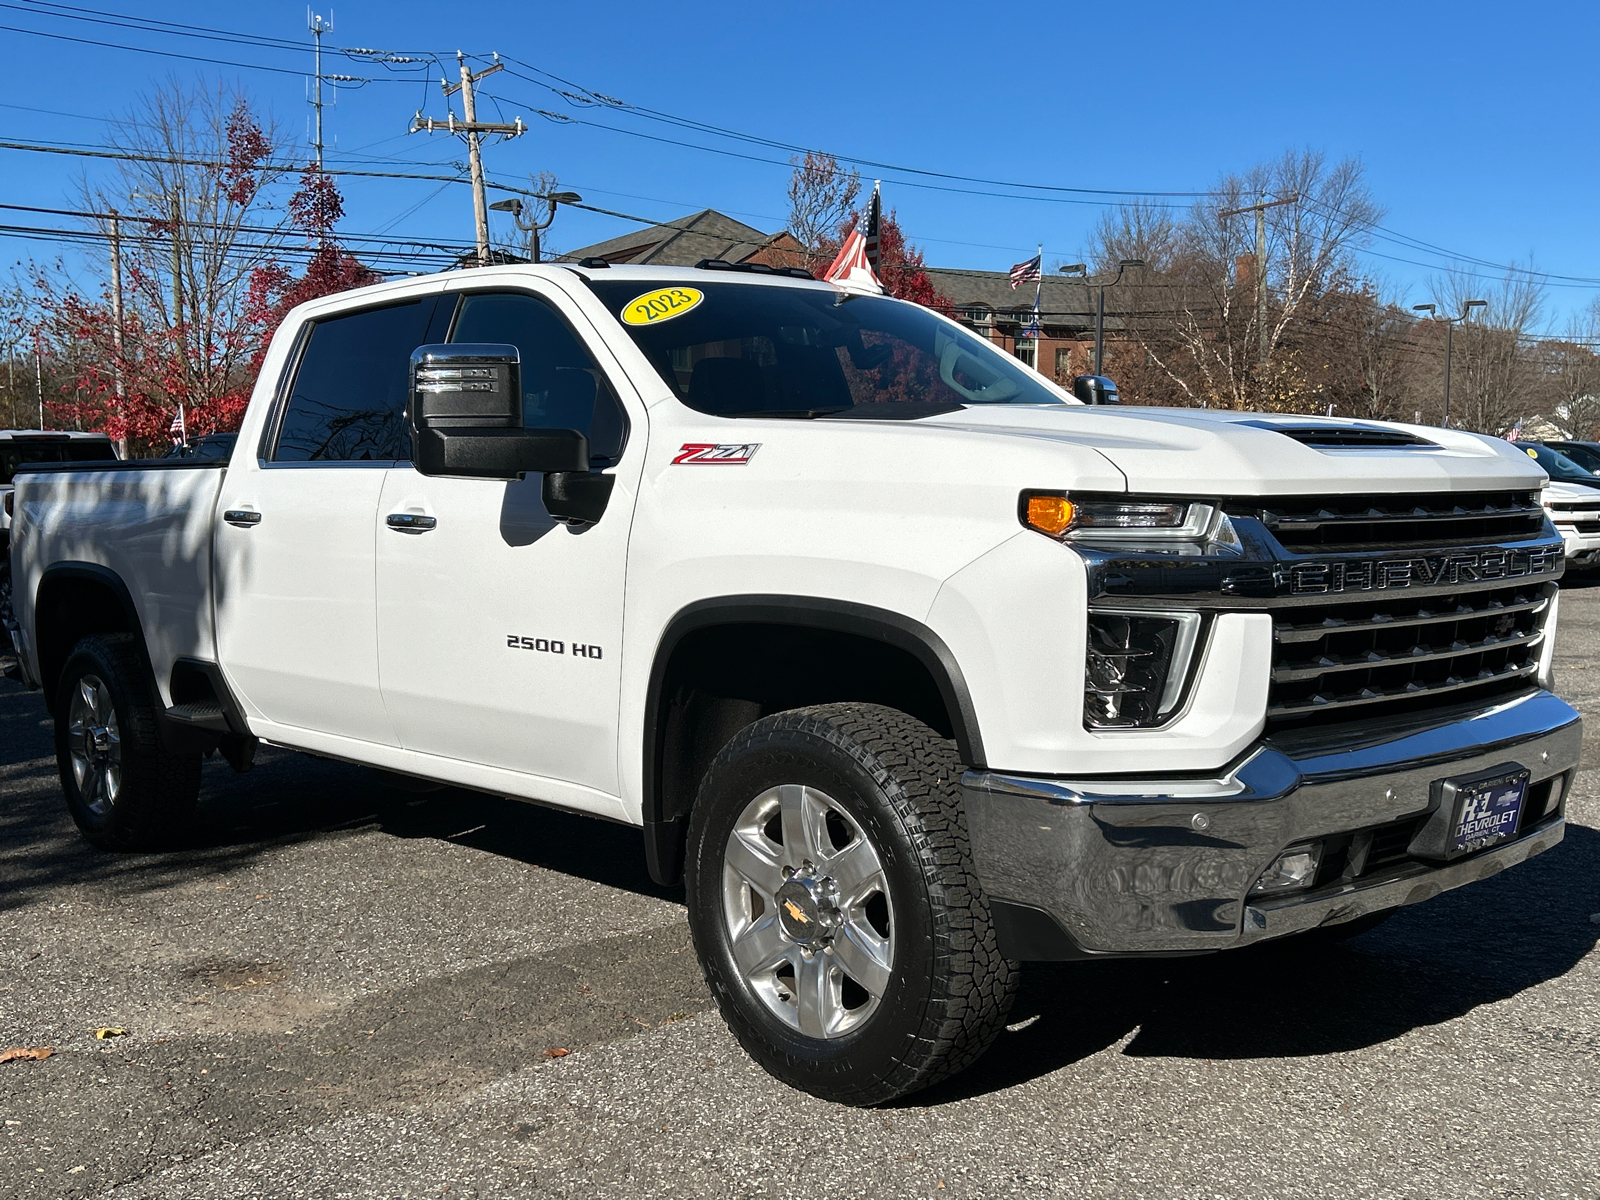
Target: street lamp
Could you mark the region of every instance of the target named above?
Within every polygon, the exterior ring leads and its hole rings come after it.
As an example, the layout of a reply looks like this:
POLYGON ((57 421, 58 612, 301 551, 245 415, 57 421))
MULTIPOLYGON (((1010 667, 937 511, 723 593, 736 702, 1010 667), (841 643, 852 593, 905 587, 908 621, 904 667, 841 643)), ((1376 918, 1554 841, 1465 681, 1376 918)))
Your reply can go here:
POLYGON ((1414 311, 1425 311, 1429 313, 1432 320, 1443 320, 1447 327, 1447 340, 1444 385, 1444 410, 1442 427, 1449 429, 1451 368, 1453 345, 1453 327, 1455 323, 1468 321, 1472 309, 1487 307, 1487 301, 1480 299, 1471 299, 1464 302, 1462 313, 1456 317, 1438 317, 1436 304, 1429 303, 1413 305, 1414 311))
MULTIPOLYGON (((1146 267, 1146 260, 1134 259, 1124 259, 1119 261, 1119 266, 1116 276, 1108 282, 1101 282, 1097 299, 1094 360, 1094 374, 1099 377, 1103 372, 1103 334, 1105 299, 1105 293, 1108 286, 1115 286, 1129 267, 1146 267)), ((1079 263, 1066 265, 1059 268, 1062 274, 1077 275, 1087 281, 1086 264, 1079 263)))
POLYGON ((518 228, 530 235, 531 262, 538 264, 541 259, 540 232, 553 222, 558 204, 562 203, 573 204, 581 203, 582 198, 579 194, 569 191, 561 191, 538 196, 549 205, 549 213, 543 221, 524 221, 523 214, 524 205, 520 198, 512 198, 489 205, 490 210, 510 212, 518 228))

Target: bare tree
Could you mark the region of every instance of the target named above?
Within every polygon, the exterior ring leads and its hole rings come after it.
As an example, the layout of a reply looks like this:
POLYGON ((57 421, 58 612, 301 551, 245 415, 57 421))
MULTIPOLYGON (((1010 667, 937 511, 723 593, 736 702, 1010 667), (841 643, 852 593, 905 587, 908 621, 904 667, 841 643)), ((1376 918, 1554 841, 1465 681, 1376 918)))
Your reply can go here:
MULTIPOLYGON (((92 212, 120 214, 125 300, 131 315, 146 331, 164 331, 171 371, 181 376, 184 393, 198 403, 232 389, 254 350, 253 341, 238 334, 251 325, 251 279, 274 263, 290 234, 287 212, 261 204, 263 193, 284 175, 281 134, 255 117, 243 94, 222 86, 189 88, 171 81, 150 94, 123 119, 113 123, 110 141, 126 154, 108 180, 83 186, 84 203, 92 212)), ((101 220, 101 229, 109 235, 109 221, 101 220)))
POLYGON ((1564 338, 1542 340, 1533 349, 1534 364, 1542 380, 1542 410, 1547 419, 1570 438, 1590 440, 1600 431, 1600 356, 1595 352, 1600 340, 1600 299, 1582 314, 1570 320, 1564 338))
POLYGON ((790 161, 793 169, 788 187, 790 207, 788 231, 810 251, 837 239, 841 227, 854 216, 854 205, 861 188, 860 171, 843 169, 834 157, 809 151, 803 157, 793 156, 790 161))
POLYGON ((1350 158, 1329 166, 1322 154, 1310 150, 1290 153, 1241 175, 1229 175, 1181 221, 1167 227, 1152 206, 1129 206, 1103 219, 1091 245, 1091 257, 1103 266, 1123 257, 1143 257, 1157 269, 1135 274, 1109 303, 1138 340, 1148 362, 1157 367, 1186 401, 1240 408, 1248 406, 1309 410, 1328 402, 1323 357, 1314 351, 1315 327, 1329 298, 1350 292, 1357 277, 1353 254, 1383 214, 1372 200, 1359 163, 1350 158), (1266 210, 1266 262, 1257 263, 1254 213, 1232 212, 1268 200, 1292 201, 1266 210), (1264 363, 1260 291, 1267 288, 1264 363), (1125 253, 1136 246, 1151 254, 1125 253))
POLYGON ((1451 423, 1473 431, 1498 435, 1510 429, 1517 419, 1535 414, 1540 404, 1540 381, 1526 342, 1542 315, 1545 287, 1530 272, 1513 268, 1497 283, 1487 285, 1478 277, 1457 269, 1431 281, 1433 300, 1441 312, 1454 315, 1466 312, 1467 299, 1486 299, 1481 318, 1461 322, 1456 328, 1451 373, 1451 423))
POLYGON ((1104 211, 1090 236, 1089 264, 1097 275, 1115 274, 1121 261, 1142 260, 1152 272, 1163 274, 1172 269, 1178 256, 1181 239, 1181 227, 1172 207, 1157 201, 1138 200, 1104 211))

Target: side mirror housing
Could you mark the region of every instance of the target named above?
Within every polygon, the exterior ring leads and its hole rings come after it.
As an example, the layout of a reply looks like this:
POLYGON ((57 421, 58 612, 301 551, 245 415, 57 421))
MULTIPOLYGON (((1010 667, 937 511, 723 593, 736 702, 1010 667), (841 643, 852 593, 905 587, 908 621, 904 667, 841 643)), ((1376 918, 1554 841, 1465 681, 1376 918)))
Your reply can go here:
POLYGON ((1078 375, 1073 379, 1073 395, 1086 404, 1110 404, 1115 405, 1120 403, 1117 386, 1111 378, 1095 375, 1078 375))
POLYGON ((577 429, 528 430, 523 427, 519 351, 512 345, 462 343, 423 345, 412 353, 410 371, 409 422, 411 429, 413 466, 422 475, 504 479, 518 478, 529 472, 587 471, 590 465, 587 437, 577 429))

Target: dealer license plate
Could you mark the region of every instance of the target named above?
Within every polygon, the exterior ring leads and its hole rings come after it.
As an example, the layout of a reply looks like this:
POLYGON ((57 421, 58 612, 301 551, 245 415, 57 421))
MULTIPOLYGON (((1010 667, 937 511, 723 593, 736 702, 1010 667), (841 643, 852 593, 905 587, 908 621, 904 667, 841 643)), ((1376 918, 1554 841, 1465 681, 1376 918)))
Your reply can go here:
POLYGON ((1524 770, 1462 785, 1456 795, 1457 807, 1450 845, 1449 857, 1476 852, 1509 839, 1516 831, 1527 792, 1530 773, 1524 770))

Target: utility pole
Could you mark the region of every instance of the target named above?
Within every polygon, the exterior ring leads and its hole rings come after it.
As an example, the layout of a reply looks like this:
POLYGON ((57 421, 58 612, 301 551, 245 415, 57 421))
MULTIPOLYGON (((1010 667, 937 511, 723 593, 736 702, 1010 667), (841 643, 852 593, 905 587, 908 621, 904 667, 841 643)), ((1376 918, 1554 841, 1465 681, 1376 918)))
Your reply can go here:
POLYGON ((323 165, 323 106, 322 89, 323 83, 321 37, 326 32, 333 32, 332 10, 327 19, 315 14, 308 8, 308 27, 314 38, 314 59, 315 67, 313 107, 314 111, 314 136, 313 143, 316 167, 320 171, 323 165))
POLYGON ((489 261, 489 242, 486 195, 479 138, 485 134, 500 134, 508 138, 519 136, 527 130, 519 116, 513 124, 477 122, 476 115, 474 85, 483 78, 504 68, 497 55, 495 64, 477 73, 471 73, 464 54, 458 51, 460 82, 453 85, 441 81, 446 99, 458 91, 462 91, 465 122, 457 122, 451 113, 444 122, 422 117, 420 110, 415 117, 410 132, 426 131, 431 133, 441 131, 464 136, 467 141, 473 193, 476 243, 479 265, 487 265, 489 261))
POLYGON ((40 431, 45 429, 42 382, 42 359, 40 347, 36 338, 35 343, 36 377, 36 387, 38 400, 39 426, 40 431))
MULTIPOLYGON (((114 380, 117 414, 120 420, 124 415, 125 389, 124 373, 124 330, 119 215, 116 210, 111 210, 109 223, 110 235, 112 300, 113 328, 112 332, 115 351, 114 380)), ((119 440, 119 451, 125 458, 127 450, 126 435, 119 440)))
POLYGON ((1259 361, 1264 384, 1265 371, 1269 363, 1271 342, 1267 318, 1266 243, 1265 213, 1267 209, 1297 203, 1299 199, 1297 192, 1277 201, 1267 202, 1265 190, 1258 193, 1258 204, 1220 211, 1217 215, 1219 219, 1250 212, 1255 213, 1256 229, 1256 257, 1257 319, 1259 331, 1259 361))

